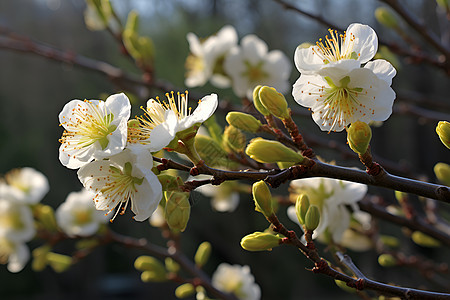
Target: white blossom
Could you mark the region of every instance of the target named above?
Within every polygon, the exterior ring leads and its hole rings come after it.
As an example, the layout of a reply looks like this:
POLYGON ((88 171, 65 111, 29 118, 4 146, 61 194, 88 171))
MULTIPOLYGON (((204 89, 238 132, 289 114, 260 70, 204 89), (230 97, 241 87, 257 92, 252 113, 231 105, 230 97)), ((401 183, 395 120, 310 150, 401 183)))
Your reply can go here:
POLYGON ((225 71, 232 79, 232 88, 236 95, 240 97, 246 97, 251 100, 254 87, 258 85, 265 85, 273 87, 281 93, 287 92, 289 87, 288 81, 291 70, 291 65, 285 54, 278 50, 274 50, 269 52, 267 44, 255 35, 247 35, 241 41, 240 46, 233 47, 225 58, 224 67, 225 71))
POLYGON ((102 159, 118 153, 123 150, 126 145, 127 137, 127 122, 130 116, 131 106, 129 100, 124 93, 109 96, 106 101, 94 100, 73 100, 66 104, 60 114, 59 119, 61 125, 65 130, 60 140, 61 144, 59 151, 59 158, 62 164, 67 167, 72 169, 76 169, 86 164, 95 159, 102 159))
POLYGON ((15 199, 24 203, 31 204, 35 204, 42 200, 49 190, 49 186, 47 178, 41 173, 32 168, 25 167, 23 168, 14 169, 5 174, 5 180, 7 184, 5 188, 9 189, 15 199))
POLYGON ((97 211, 93 201, 95 194, 85 189, 78 192, 71 192, 63 203, 57 208, 55 216, 58 225, 68 236, 89 236, 95 234, 98 230, 101 224, 107 222, 108 218, 103 212, 97 211))
MULTIPOLYGON (((227 181, 217 186, 210 184, 203 185, 196 188, 196 192, 197 191, 208 197, 211 197, 211 205, 213 209, 219 212, 232 212, 238 207, 240 197, 238 192, 236 190, 236 182, 227 181)), ((197 180, 201 178, 201 175, 195 177, 197 180)), ((210 177, 211 176, 205 176, 210 177)))
POLYGON ((7 264, 7 268, 9 272, 15 273, 20 272, 24 267, 28 261, 30 257, 30 251, 25 243, 13 240, 0 236, 0 264, 7 264))
POLYGON ((395 98, 395 93, 390 86, 396 71, 390 63, 384 60, 368 61, 374 57, 378 47, 378 37, 372 28, 366 25, 358 24, 351 24, 345 34, 338 35, 336 31, 330 30, 330 36, 325 37, 325 41, 319 40, 316 45, 308 48, 298 47, 294 56, 295 64, 301 75, 294 85, 292 94, 297 103, 312 110, 313 119, 323 131, 341 131, 350 124, 358 120, 367 123, 374 121, 384 121, 391 115, 393 102, 395 98), (365 64, 362 69, 361 64, 365 64))
POLYGON ((377 61, 367 63, 364 68, 356 68, 343 75, 340 69, 336 68, 327 68, 327 72, 328 76, 314 75, 301 75, 294 85, 292 93, 297 103, 312 110, 312 115, 313 119, 323 131, 341 131, 350 124, 358 120, 367 123, 371 121, 385 121, 391 114, 395 93, 390 86, 392 79, 396 72, 392 65, 386 61, 382 60, 375 60, 377 61))
MULTIPOLYGON (((316 177, 314 178, 309 178, 293 180, 290 185, 292 196, 295 197, 301 194, 307 195, 311 205, 318 206, 320 213, 320 221, 318 227, 314 231, 313 238, 316 238, 326 232, 330 234, 333 241, 338 242, 342 239, 344 231, 349 228, 351 219, 351 214, 346 205, 351 206, 353 210, 358 211, 358 206, 355 204, 364 197, 367 191, 367 186, 363 184, 329 178, 316 177)), ((288 215, 294 222, 298 223, 294 205, 288 208, 288 215)))
POLYGON ((35 234, 35 230, 33 216, 31 210, 27 205, 16 199, 9 193, 3 189, 0 188, 0 237, 16 242, 26 242, 32 239, 35 234))
POLYGON ((301 74, 320 74, 328 68, 335 68, 339 70, 344 74, 352 69, 356 68, 372 59, 376 53, 378 48, 378 39, 376 33, 370 26, 356 23, 350 25, 344 33, 340 34, 335 30, 329 29, 330 36, 327 35, 324 39, 321 38, 316 44, 308 48, 300 46, 296 49, 294 56, 295 65, 301 74))
POLYGON ((202 86, 210 80, 212 84, 220 88, 225 88, 230 86, 230 80, 227 75, 223 73, 223 61, 225 56, 230 49, 237 44, 238 37, 235 28, 227 24, 227 26, 225 26, 214 35, 207 38, 201 41, 194 33, 188 33, 187 37, 191 54, 186 58, 186 67, 187 71, 185 83, 187 87, 193 87, 202 86))
POLYGON ((94 202, 97 210, 108 210, 108 214, 117 207, 117 210, 113 218, 119 213, 123 214, 129 202, 131 202, 131 209, 135 214, 134 220, 139 221, 143 221, 150 217, 155 210, 162 197, 162 187, 157 177, 151 170, 153 163, 152 156, 147 152, 143 151, 137 156, 127 149, 120 153, 103 160, 94 161, 80 168, 78 172, 78 177, 86 189, 94 193, 94 202))
POLYGON ((195 110, 191 113, 191 109, 188 105, 188 93, 184 94, 177 93, 177 100, 175 100, 174 93, 166 94, 168 102, 159 101, 159 98, 148 100, 145 115, 138 117, 141 125, 130 128, 128 141, 130 149, 135 152, 139 152, 144 144, 144 148, 152 152, 158 151, 167 146, 175 137, 177 133, 193 126, 204 122, 213 114, 217 107, 218 103, 218 99, 216 94, 211 94, 206 96, 199 100, 198 105, 195 110))
POLYGON ((261 290, 258 284, 255 283, 254 276, 251 274, 249 266, 231 265, 222 262, 214 273, 212 277, 212 285, 216 288, 222 291, 234 294, 238 299, 243 300, 256 300, 261 298, 261 290))

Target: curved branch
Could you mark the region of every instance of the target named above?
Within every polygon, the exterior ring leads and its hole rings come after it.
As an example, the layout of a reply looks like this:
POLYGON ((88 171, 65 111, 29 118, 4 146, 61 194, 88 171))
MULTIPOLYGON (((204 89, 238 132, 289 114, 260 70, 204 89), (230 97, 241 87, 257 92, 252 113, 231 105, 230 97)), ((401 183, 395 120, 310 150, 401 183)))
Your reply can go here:
POLYGON ((112 231, 108 231, 108 238, 112 241, 123 245, 127 247, 144 250, 152 255, 162 258, 170 258, 177 262, 181 267, 190 273, 190 275, 201 280, 201 285, 215 297, 222 299, 237 300, 237 298, 232 294, 227 294, 215 288, 212 284, 210 279, 203 271, 198 268, 185 256, 181 253, 177 251, 171 251, 162 247, 150 243, 145 239, 138 239, 121 235, 112 231))

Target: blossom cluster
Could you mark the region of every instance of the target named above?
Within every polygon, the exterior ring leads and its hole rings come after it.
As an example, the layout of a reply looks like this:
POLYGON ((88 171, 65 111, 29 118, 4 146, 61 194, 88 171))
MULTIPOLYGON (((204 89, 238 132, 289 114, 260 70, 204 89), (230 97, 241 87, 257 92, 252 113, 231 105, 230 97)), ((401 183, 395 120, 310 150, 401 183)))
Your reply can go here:
POLYGON ((209 81, 216 87, 223 88, 232 87, 235 94, 240 97, 246 97, 251 101, 253 89, 258 85, 266 85, 271 86, 283 93, 288 91, 289 87, 288 81, 291 70, 291 64, 285 54, 279 50, 268 51, 268 47, 266 43, 255 35, 251 34, 242 38, 240 45, 238 45, 238 38, 236 30, 232 26, 228 25, 220 29, 216 34, 201 41, 194 33, 188 33, 187 37, 189 44, 191 54, 187 57, 186 62, 187 73, 185 82, 186 86, 191 87, 203 86, 209 81))
POLYGON ((148 100, 147 105, 142 116, 130 121, 131 103, 124 93, 109 96, 106 101, 96 100, 73 100, 65 105, 59 116, 60 123, 65 129, 61 139, 59 158, 62 164, 71 169, 78 169, 78 178, 87 191, 91 192, 96 209, 111 212, 116 209, 114 217, 119 213, 124 213, 129 203, 137 221, 142 221, 148 219, 156 209, 162 197, 162 187, 157 177, 152 171, 153 165, 152 152, 156 152, 168 146, 174 140, 178 146, 178 133, 188 130, 203 122, 210 117, 217 107, 217 95, 212 94, 200 100, 197 108, 192 113, 188 103, 187 94, 178 94, 176 100, 174 94, 167 94, 167 102, 153 99, 148 100))
POLYGON ((33 239, 36 233, 33 216, 32 207, 41 201, 43 197, 47 194, 49 187, 47 178, 39 172, 29 167, 11 170, 0 181, 0 264, 7 264, 8 271, 16 273, 22 270, 30 257, 30 252, 26 243, 33 239))

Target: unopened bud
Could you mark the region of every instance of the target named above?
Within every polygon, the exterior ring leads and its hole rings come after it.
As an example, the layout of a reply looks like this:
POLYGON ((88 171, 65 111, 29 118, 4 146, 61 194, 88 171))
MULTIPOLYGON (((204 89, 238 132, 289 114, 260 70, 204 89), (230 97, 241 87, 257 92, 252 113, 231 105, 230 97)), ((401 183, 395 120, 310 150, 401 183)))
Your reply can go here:
POLYGON ((179 231, 184 231, 187 225, 190 216, 190 212, 189 193, 185 192, 176 192, 172 191, 170 192, 165 192, 166 201, 165 210, 165 216, 167 223, 172 230, 179 231))
POLYGON ((252 189, 253 198, 255 202, 255 210, 261 212, 266 218, 271 216, 272 215, 273 215, 272 197, 269 189, 267 185, 264 181, 261 180, 253 184, 252 189))
POLYGON ((228 147, 232 149, 233 151, 240 152, 244 151, 246 144, 246 137, 244 133, 242 131, 237 128, 233 126, 227 126, 224 131, 223 139, 223 143, 228 147))
POLYGON ((36 215, 37 220, 40 221, 43 226, 49 231, 55 231, 57 228, 57 224, 56 222, 54 209, 51 206, 42 204, 37 204, 34 209, 34 211, 36 215))
POLYGON ((234 112, 229 112, 226 117, 226 121, 231 125, 237 128, 247 132, 256 133, 262 125, 262 123, 257 119, 251 115, 246 113, 238 112, 232 111, 234 112))
POLYGON ((311 231, 315 230, 318 226, 320 222, 320 212, 317 206, 312 205, 312 206, 309 207, 305 216, 305 226, 306 230, 311 231))
POLYGON ((287 147, 277 141, 270 140, 266 140, 262 138, 258 137, 251 140, 245 151, 245 153, 253 159, 259 162, 264 163, 291 162, 296 163, 300 163, 305 159, 302 155, 287 147))
POLYGON ((36 248, 32 251, 33 260, 32 263, 32 267, 33 271, 38 272, 44 270, 48 263, 47 256, 51 249, 52 248, 48 245, 43 245, 43 246, 36 248))
POLYGON ((440 139, 445 146, 450 149, 450 123, 446 121, 440 121, 437 126, 436 129, 436 131, 440 139))
POLYGON ((180 269, 180 265, 171 258, 169 257, 168 256, 165 260, 165 266, 168 271, 174 273, 178 273, 178 272, 180 269))
POLYGON ((298 195, 295 206, 296 213, 299 223, 303 225, 305 222, 305 217, 308 210, 310 206, 310 204, 308 196, 304 194, 303 194, 299 196, 298 195))
POLYGON ((450 186, 450 165, 440 162, 441 163, 437 163, 434 167, 434 172, 438 180, 444 184, 448 186, 450 186))
POLYGON ((275 116, 280 119, 286 119, 290 117, 290 114, 285 96, 278 92, 273 87, 263 86, 259 91, 259 97, 261 102, 267 110, 275 116))
POLYGON ((150 256, 142 255, 144 256, 140 256, 135 260, 134 265, 135 268, 140 271, 152 271, 156 273, 159 273, 165 276, 166 272, 166 269, 164 265, 157 259, 151 256, 150 256))
POLYGON ((400 244, 399 240, 395 237, 386 235, 381 235, 380 238, 381 242, 385 245, 392 248, 397 248, 400 244))
POLYGON ((381 254, 378 258, 378 262, 381 266, 386 267, 392 267, 397 265, 397 259, 393 256, 389 254, 381 254))
POLYGON ((259 85, 255 87, 253 91, 253 103, 255 107, 263 116, 267 116, 271 114, 270 113, 261 102, 259 94, 260 90, 262 87, 263 86, 259 85))
POLYGON ((391 29, 397 28, 398 24, 398 21, 396 17, 392 11, 386 7, 378 7, 375 11, 375 17, 378 22, 388 28, 393 28, 391 29))
POLYGON ((195 288, 192 284, 188 283, 186 283, 177 287, 175 291, 175 296, 180 299, 188 297, 194 294, 195 292, 195 288))
POLYGON ((168 280, 166 276, 162 276, 162 274, 154 272, 155 271, 145 271, 141 273, 141 280, 144 282, 164 282, 168 280))
POLYGON ((372 132, 370 127, 366 122, 356 121, 350 125, 347 131, 347 140, 350 147, 353 151, 359 154, 365 154, 369 146, 372 135, 372 132))
POLYGON ((65 255, 60 254, 51 252, 47 253, 47 258, 48 264, 52 267, 55 272, 60 273, 65 271, 71 267, 72 263, 72 257, 65 255))
POLYGON ((198 248, 194 257, 195 264, 199 267, 200 267, 204 266, 207 262, 210 256, 211 252, 211 245, 209 242, 205 241, 206 242, 201 243, 198 248))
POLYGON ((406 203, 404 202, 408 200, 408 194, 400 191, 395 191, 394 196, 395 194, 395 197, 400 204, 406 203))
POLYGON ((242 248, 248 251, 269 251, 273 248, 279 245, 282 240, 280 236, 269 233, 263 232, 255 232, 242 238, 240 243, 242 248))
POLYGON ((130 11, 127 17, 126 25, 125 26, 125 30, 129 30, 133 32, 137 33, 137 32, 139 25, 139 15, 136 10, 131 10, 133 11, 130 11))
POLYGON ((441 244, 438 240, 419 231, 416 231, 412 233, 411 238, 417 245, 430 248, 439 247, 441 244))

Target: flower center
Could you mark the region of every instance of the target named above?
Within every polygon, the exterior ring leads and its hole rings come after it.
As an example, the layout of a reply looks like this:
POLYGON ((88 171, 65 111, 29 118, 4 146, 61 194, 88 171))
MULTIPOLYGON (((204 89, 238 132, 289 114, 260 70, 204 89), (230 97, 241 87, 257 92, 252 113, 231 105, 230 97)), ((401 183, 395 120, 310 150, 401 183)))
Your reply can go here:
POLYGON ((201 57, 190 54, 186 59, 185 66, 186 70, 187 70, 186 75, 187 77, 194 76, 198 73, 202 72, 205 68, 205 64, 203 58, 201 57))
POLYGON ((14 169, 5 174, 5 176, 6 182, 10 185, 22 191, 26 194, 28 194, 31 189, 31 187, 26 185, 21 179, 20 173, 21 175, 21 173, 20 169, 14 169))
POLYGON ((345 59, 357 59, 360 55, 353 51, 355 37, 351 32, 349 39, 347 40, 347 44, 344 43, 346 38, 346 33, 342 34, 338 34, 337 30, 328 29, 330 36, 327 35, 324 41, 321 37, 316 44, 317 48, 312 48, 313 53, 319 56, 319 57, 323 62, 325 64, 345 59))
POLYGON ((257 65, 252 65, 249 61, 245 61, 244 63, 246 67, 246 69, 242 74, 250 80, 248 81, 253 83, 257 82, 261 82, 264 78, 268 77, 268 75, 263 69, 263 64, 265 64, 261 61, 256 64, 257 65))
POLYGON ((22 220, 20 211, 16 208, 9 208, 8 212, 3 212, 5 213, 0 214, 0 227, 4 227, 9 228, 15 230, 21 230, 25 228, 25 225, 22 220))
POLYGON ((347 87, 350 81, 350 77, 346 76, 339 81, 339 85, 335 84, 329 76, 324 77, 329 87, 318 85, 312 82, 307 82, 318 88, 316 93, 309 92, 309 95, 317 95, 316 100, 319 104, 318 108, 312 113, 319 113, 322 121, 322 125, 326 125, 330 126, 330 132, 339 127, 345 126, 351 122, 355 113, 359 112, 362 116, 366 116, 365 110, 374 115, 374 110, 361 102, 367 101, 368 91, 362 88, 357 87, 353 88, 347 87))
MULTIPOLYGON (((109 174, 106 179, 106 182, 103 188, 100 189, 100 193, 104 196, 105 200, 111 199, 113 206, 108 213, 109 213, 119 204, 119 208, 114 216, 111 220, 111 223, 120 211, 121 216, 125 211, 129 200, 133 198, 135 193, 137 192, 136 185, 142 185, 144 178, 133 177, 131 174, 132 172, 132 166, 130 162, 126 162, 123 170, 113 166, 110 166, 108 170, 109 174), (125 203, 124 207, 120 208, 124 202, 125 203)), ((94 197, 96 198, 100 195, 98 194, 94 197)), ((95 199, 96 202, 100 200, 95 199)))
POLYGON ((177 99, 175 99, 173 90, 170 94, 168 93, 165 94, 167 101, 161 101, 158 96, 155 100, 150 98, 147 108, 140 107, 144 112, 143 116, 135 117, 140 123, 128 129, 128 142, 133 143, 145 143, 145 140, 149 138, 151 131, 157 126, 165 122, 166 122, 166 112, 169 110, 174 111, 179 121, 190 115, 192 108, 188 106, 188 90, 183 93, 177 92, 177 99))
POLYGON ((62 124, 66 125, 67 130, 65 130, 62 137, 59 141, 64 144, 70 145, 75 149, 80 149, 89 146, 98 141, 104 150, 109 144, 108 136, 117 129, 117 125, 110 125, 114 118, 114 115, 107 110, 106 106, 102 109, 100 109, 98 104, 96 105, 85 99, 85 105, 78 104, 72 111, 72 114, 68 121, 63 122, 62 124))
POLYGON ((84 225, 88 224, 92 222, 92 211, 88 210, 77 210, 73 212, 75 222, 74 223, 78 225, 84 225))

